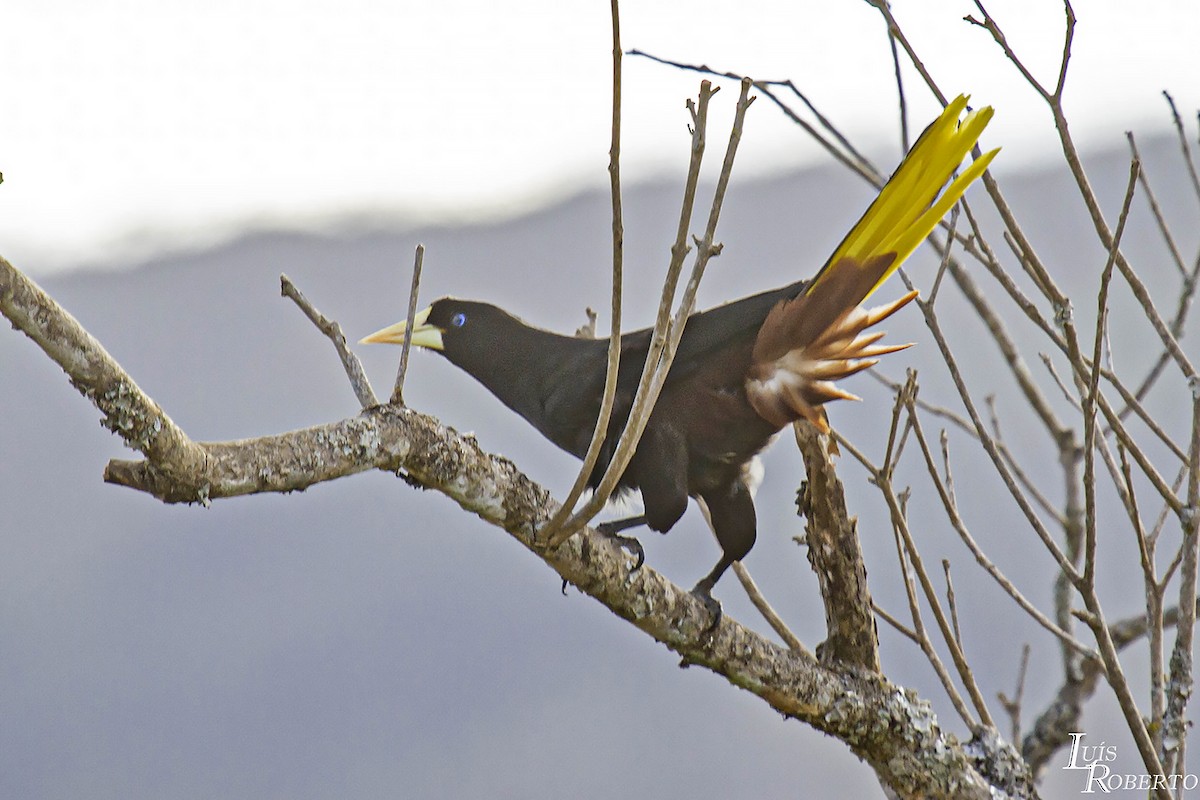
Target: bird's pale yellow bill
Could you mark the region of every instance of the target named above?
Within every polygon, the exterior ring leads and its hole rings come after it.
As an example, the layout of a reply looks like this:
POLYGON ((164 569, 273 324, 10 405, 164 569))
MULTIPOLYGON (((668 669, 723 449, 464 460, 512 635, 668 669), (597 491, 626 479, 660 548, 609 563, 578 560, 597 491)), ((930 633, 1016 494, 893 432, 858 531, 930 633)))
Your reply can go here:
MULTIPOLYGON (((411 345, 436 350, 443 350, 442 334, 444 330, 427 322, 432 306, 417 313, 414 318, 414 326, 412 331, 411 340, 411 345)), ((380 330, 360 340, 359 344, 372 344, 376 343, 402 345, 404 341, 407 326, 406 321, 402 321, 380 330)))

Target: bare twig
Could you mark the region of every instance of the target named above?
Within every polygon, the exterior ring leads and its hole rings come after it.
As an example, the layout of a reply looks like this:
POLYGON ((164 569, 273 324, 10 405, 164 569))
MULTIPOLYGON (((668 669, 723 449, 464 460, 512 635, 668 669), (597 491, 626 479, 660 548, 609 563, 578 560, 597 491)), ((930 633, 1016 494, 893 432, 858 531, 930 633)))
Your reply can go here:
MULTIPOLYGON (((790 80, 754 80, 754 88, 774 103, 791 121, 799 126, 824 148, 834 158, 878 188, 883 185, 885 179, 869 160, 816 108, 805 94, 790 80), (811 112, 824 133, 805 120, 778 97, 771 87, 783 87, 793 93, 811 112)), ((661 64, 683 70, 741 81, 746 77, 734 72, 720 71, 703 64, 698 65, 669 60, 637 49, 631 49, 629 55, 642 57, 661 64)))
MULTIPOLYGON (((925 628, 911 570, 909 566, 912 560, 913 551, 909 549, 902 530, 902 513, 894 495, 889 492, 889 505, 893 505, 893 531, 898 561, 913 624, 913 632, 920 647, 933 668, 943 688, 959 716, 972 731, 979 729, 980 723, 972 714, 936 650, 925 628)), ((936 604, 936 597, 930 604, 936 604)))
POLYGON ((423 244, 418 244, 415 251, 414 264, 406 316, 406 324, 398 370, 392 394, 389 403, 397 405, 404 405, 403 396, 403 387, 405 380, 411 347, 414 323, 417 309, 419 289, 425 249, 423 244))
POLYGON ((377 405, 378 401, 359 360, 349 349, 344 335, 338 323, 330 320, 320 313, 305 297, 285 274, 280 274, 282 295, 293 300, 318 329, 330 339, 336 350, 355 394, 362 408, 367 408, 377 405))
POLYGON ((979 288, 971 274, 956 261, 951 261, 949 269, 952 277, 986 327, 993 341, 999 349, 1005 363, 1030 407, 1042 422, 1051 438, 1056 441, 1060 440, 1065 427, 1032 376, 1008 328, 987 297, 979 288))
MULTIPOLYGON (((1055 753, 1069 742, 1069 733, 1079 731, 1083 705, 1094 693, 1104 673, 1103 663, 1097 658, 1085 658, 1078 673, 1069 674, 1053 699, 1035 721, 1021 744, 1022 753, 1035 777, 1043 771, 1055 753)), ((1122 650, 1147 634, 1147 621, 1144 613, 1116 622, 1111 627, 1111 638, 1116 648, 1122 650)), ((1173 626, 1178 622, 1179 608, 1173 607, 1163 613, 1163 626, 1173 626)))
MULTIPOLYGON (((939 436, 939 442, 941 451, 945 482, 948 495, 952 503, 957 504, 953 475, 950 462, 949 442, 949 438, 945 429, 941 429, 939 436)), ((948 561, 944 565, 948 571, 948 561)), ((949 581, 949 575, 947 574, 948 583, 949 581)))
MULTIPOLYGON (((1033 499, 1043 510, 1046 514, 1054 519, 1065 528, 1068 523, 1066 515, 1058 510, 1034 480, 1027 474, 1006 442, 1001 426, 995 396, 987 396, 985 401, 989 410, 989 416, 996 445, 1011 467, 1014 475, 1033 499)), ((953 500, 953 485, 948 483, 948 489, 953 500)), ((943 430, 941 439, 945 440, 945 434, 943 430)), ((947 460, 944 454, 942 460, 947 460)))
POLYGON ((1114 245, 1114 235, 1105 221, 1097 199, 1082 165, 1063 110, 1061 94, 1069 58, 1075 20, 1074 14, 1069 2, 1064 3, 1067 16, 1066 39, 1058 86, 1053 93, 1048 92, 1032 76, 1009 45, 1000 27, 979 1, 975 0, 975 4, 983 16, 983 20, 968 20, 988 30, 1010 60, 1042 96, 1051 111, 1063 150, 1066 162, 1075 181, 1101 243, 1109 251, 1115 253, 1115 264, 1142 307, 1144 314, 1187 379, 1196 375, 1196 370, 1159 314, 1144 284, 1122 254, 1119 247, 1114 245))
MULTIPOLYGON (((1167 226, 1147 178, 1143 171, 1142 184, 1161 234, 1183 279, 1178 298, 1176 311, 1170 325, 1171 332, 1177 338, 1182 337, 1184 328, 1192 300, 1200 283, 1200 254, 1190 270, 1184 267, 1182 257, 1167 226)), ((1138 401, 1143 399, 1155 383, 1170 359, 1170 352, 1165 347, 1134 394, 1138 401)), ((1177 110, 1170 95, 1164 92, 1172 111, 1177 130, 1180 135, 1183 159, 1195 184, 1196 170, 1177 110)), ((1135 157, 1140 159, 1132 133, 1129 133, 1129 141, 1135 157)), ((1129 402, 1128 408, 1122 410, 1120 417, 1124 418, 1135 405, 1129 402)))
POLYGON ((936 461, 923 430, 914 404, 908 408, 916 440, 921 449, 927 467, 951 523, 960 538, 972 553, 977 562, 1018 605, 1036 622, 1059 639, 1067 647, 1076 652, 1090 656, 1099 657, 1094 651, 1079 641, 1064 628, 1049 619, 1019 591, 1007 576, 988 558, 969 531, 938 473, 936 461))
MULTIPOLYGON (((602 478, 584 508, 570 518, 549 540, 551 546, 557 546, 600 510, 610 497, 634 452, 669 373, 675 352, 682 337, 687 319, 691 315, 700 281, 709 260, 720 253, 721 247, 714 242, 720 211, 729 182, 747 110, 755 98, 748 96, 752 81, 743 79, 729 140, 703 238, 696 241, 696 255, 691 274, 669 328, 663 328, 661 306, 659 319, 628 420, 602 478), (659 339, 664 333, 667 340, 659 347, 659 339)), ((709 82, 703 81, 700 95, 702 103, 715 92, 709 82)), ((670 276, 664 287, 664 301, 669 291, 673 296, 674 286, 670 276)), ((673 248, 673 265, 677 257, 680 262, 685 251, 681 247, 673 248)), ((700 128, 702 115, 697 113, 696 124, 700 128)))
POLYGON ((1020 739, 1020 722, 1027 669, 1031 650, 1031 646, 1027 643, 1022 646, 1022 654, 1017 674, 1015 691, 1012 698, 1007 697, 1003 692, 998 692, 998 698, 1010 718, 1010 739, 1015 742, 1020 739))
POLYGON ((1181 516, 1183 539, 1180 572, 1179 600, 1181 610, 1176 639, 1170 660, 1166 708, 1164 719, 1164 745, 1170 747, 1183 747, 1187 734, 1186 708, 1193 688, 1193 640, 1196 617, 1197 582, 1200 569, 1200 382, 1193 383, 1192 428, 1189 455, 1188 501, 1187 512, 1181 516))
POLYGON ((902 72, 895 34, 889 27, 888 38, 893 64, 897 92, 901 153, 908 153, 910 146, 907 106, 902 72))
POLYGON ((992 438, 988 433, 944 334, 933 310, 920 300, 916 300, 918 307, 922 312, 962 400, 967 410, 980 441, 1009 492, 1047 550, 1055 559, 1064 572, 1075 577, 1076 571, 1031 505, 992 438))
POLYGON ((748 571, 741 562, 737 561, 733 563, 732 567, 752 603, 759 611, 771 627, 791 650, 808 652, 807 650, 766 599, 748 571))
MULTIPOLYGON (((911 533, 902 500, 893 489, 890 463, 877 467, 857 453, 870 475, 870 480, 879 488, 889 509, 900 558, 900 565, 910 596, 910 609, 913 614, 914 632, 923 640, 922 647, 963 719, 974 729, 979 726, 994 727, 994 722, 979 690, 972 670, 945 614, 911 533), (932 612, 942 638, 950 652, 951 658, 978 717, 978 722, 974 721, 957 695, 941 662, 924 632, 919 607, 909 584, 911 580, 905 560, 905 555, 921 586, 922 593, 932 612)), ((917 393, 916 374, 910 370, 908 380, 896 399, 893 415, 894 427, 902 409, 908 408, 911 423, 911 404, 917 393)))
POLYGON ((898 42, 905 51, 909 59, 942 106, 946 105, 947 101, 945 96, 937 87, 925 64, 917 55, 914 49, 893 16, 888 0, 867 0, 867 2, 878 10, 888 25, 889 35, 893 40, 898 42))
MULTIPOLYGON (((1164 529, 1171 510, 1169 506, 1164 504, 1159 513, 1154 526, 1148 535, 1149 541, 1156 542, 1164 529)), ((1192 471, 1186 464, 1180 468, 1173 485, 1173 491, 1177 491, 1182 487, 1185 480, 1192 471)), ((1164 574, 1163 583, 1169 582, 1169 576, 1164 574)))
POLYGON ((1040 353, 1039 355, 1046 369, 1054 383, 1061 393, 1064 399, 1076 410, 1081 410, 1080 401, 1072 392, 1058 372, 1051 357, 1048 353, 1040 353))
POLYGON ((946 584, 946 597, 951 619, 954 638, 960 648, 963 646, 960 625, 959 627, 958 613, 955 594, 951 575, 950 562, 948 559, 942 559, 942 563, 946 584))
MULTIPOLYGON (((687 244, 687 231, 690 224, 703 156, 706 145, 707 113, 710 100, 715 92, 707 82, 702 82, 697 103, 688 100, 687 107, 691 116, 691 153, 681 208, 679 230, 665 277, 653 332, 639 381, 636 398, 642 403, 632 406, 605 473, 610 472, 618 450, 622 447, 631 453, 636 445, 630 434, 638 425, 635 415, 645 416, 645 392, 667 344, 671 309, 684 260, 690 248, 687 244)), ((589 482, 600 452, 601 427, 598 423, 592 442, 595 453, 590 452, 566 501, 541 534, 552 548, 565 541, 602 507, 608 496, 596 503, 596 491, 588 504, 576 514, 570 514, 585 485, 589 482)), ((614 368, 612 345, 610 341, 610 370, 614 368)))
MULTIPOLYGON (((1126 405, 1119 416, 1123 419, 1133 410, 1144 422, 1150 417, 1141 406, 1140 402, 1149 392, 1170 360, 1170 351, 1164 348, 1136 390, 1131 394, 1117 386, 1126 405)), ((1182 338, 1184 329, 1195 294, 1200 284, 1200 253, 1184 279, 1177 299, 1176 310, 1171 322, 1170 331, 1178 338, 1182 338)), ((1178 452, 1178 448, 1166 438, 1165 434, 1156 431, 1156 435, 1163 439, 1178 452)))
POLYGON ((1163 649, 1164 635, 1163 603, 1166 581, 1160 583, 1155 573, 1155 556, 1156 540, 1148 536, 1144 528, 1138 508, 1132 470, 1124 447, 1118 445, 1121 478, 1124 484, 1122 499, 1130 518, 1138 548, 1142 568, 1145 597, 1150 679, 1150 718, 1149 730, 1152 742, 1162 758, 1167 757, 1163 745, 1165 702, 1163 649))
POLYGON ((612 251, 611 329, 606 364, 605 384, 598 415, 590 442, 575 480, 564 501, 540 534, 541 538, 553 544, 563 541, 564 525, 589 482, 607 436, 616 394, 620 360, 620 343, 622 323, 623 251, 624 232, 620 172, 622 51, 620 41, 619 8, 618 0, 611 0, 612 52, 612 80, 611 131, 608 169, 610 180, 612 251))
MULTIPOLYGON (((1085 392, 1081 391, 1084 426, 1084 468, 1083 483, 1085 507, 1083 592, 1095 591, 1096 546, 1097 534, 1095 484, 1095 467, 1096 439, 1098 431, 1096 408, 1099 394, 1102 349, 1107 323, 1109 287, 1121 239, 1131 206, 1140 170, 1140 163, 1136 158, 1131 161, 1129 180, 1116 231, 1100 281, 1096 328, 1092 354, 1090 374, 1085 392)), ((1080 367, 1076 365, 1076 373, 1081 383, 1085 376, 1078 373, 1080 367)))
MULTIPOLYGON (((1002 437, 993 397, 988 399, 989 417, 992 425, 995 444, 1017 480, 1048 516, 1052 517, 1060 524, 1065 524, 1064 518, 1036 484, 1021 467, 1002 437)), ((979 437, 972 423, 961 415, 943 406, 937 405, 918 397, 914 401, 917 409, 950 422, 959 430, 978 442, 979 437)), ((899 392, 903 385, 880 372, 877 367, 866 372, 894 392, 899 392)), ((849 443, 842 434, 834 432, 840 446, 847 446, 849 443)), ((941 438, 946 439, 944 430, 941 438)))
MULTIPOLYGON (((1174 264, 1181 277, 1186 277, 1187 272, 1182 255, 1166 221, 1156 196, 1143 169, 1139 174, 1139 181, 1157 226, 1174 264)), ((1133 158, 1140 163, 1142 160, 1132 131, 1127 131, 1126 135, 1133 158)))
MULTIPOLYGON (((1053 283, 1045 267, 1036 256, 1022 233, 1011 211, 989 173, 985 173, 983 180, 993 200, 1009 228, 1005 233, 1004 238, 1028 273, 1054 306, 1058 320, 1071 319, 1070 300, 1053 283)), ((1032 322, 1069 358, 1084 358, 1082 354, 1074 353, 1064 337, 1053 330, 1005 274, 981 236, 967 205, 966 209, 976 234, 971 241, 979 244, 966 249, 982 257, 982 261, 1032 322)), ((1183 462, 1187 457, 1145 410, 1135 395, 1126 388, 1111 370, 1103 369, 1101 375, 1118 391, 1128 408, 1132 409, 1154 434, 1168 446, 1183 462)), ((1181 315, 1186 317, 1186 308, 1195 285, 1181 296, 1180 305, 1172 329, 1178 336, 1182 331, 1181 315)), ((1054 371, 1053 366, 1047 363, 1057 383, 1072 404, 1078 403, 1054 371)), ((952 262, 951 267, 956 278, 968 276, 952 262)), ((1107 419, 1111 416, 1105 399, 1101 397, 1101 409, 1107 419)), ((973 289, 968 295, 974 304, 978 304, 976 297, 983 298, 973 289)), ((1147 462, 1139 458, 1139 466, 1146 470, 1147 462)), ((1161 360, 1169 360, 1170 352, 1165 350, 1161 360)), ((965 290, 970 284, 959 280, 960 286, 965 290)), ((1045 412, 1039 407, 1039 414, 1047 420, 1045 412)), ((1164 484, 1159 482, 1155 485, 1161 492, 1164 484)), ((1195 270, 1200 274, 1200 258, 1195 270)), ((1106 432, 1112 432, 1113 426, 1111 422, 1106 432)), ((1178 509, 1179 503, 1173 503, 1173 509, 1178 509)), ((1147 475, 1154 481, 1155 475, 1147 475)))
POLYGON ((1197 198, 1200 199, 1200 175, 1197 170, 1196 164, 1193 158, 1184 126, 1173 97, 1169 92, 1164 90, 1163 95, 1170 108, 1184 158, 1197 198))
MULTIPOLYGON (((915 401, 919 409, 949 422, 969 436, 977 438, 977 435, 970 421, 959 414, 944 406, 936 405, 918 397, 915 401)), ((902 388, 904 384, 888 376, 877 367, 873 367, 865 372, 894 393, 898 393, 902 388)), ((842 441, 839 434, 839 444, 842 441)))
POLYGON ((876 615, 896 631, 907 638, 915 644, 921 645, 920 637, 911 629, 905 625, 875 602, 872 602, 872 608, 876 615))

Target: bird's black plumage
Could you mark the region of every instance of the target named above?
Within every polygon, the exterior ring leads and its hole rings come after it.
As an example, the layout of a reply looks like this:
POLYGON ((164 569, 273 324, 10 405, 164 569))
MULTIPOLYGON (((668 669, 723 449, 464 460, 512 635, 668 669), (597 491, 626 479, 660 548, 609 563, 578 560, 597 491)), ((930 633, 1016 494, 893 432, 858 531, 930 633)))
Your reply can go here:
MULTIPOLYGON (((959 125, 966 100, 960 97, 927 129, 870 208, 815 277, 690 315, 666 380, 634 454, 618 483, 620 489, 641 490, 647 526, 662 533, 671 529, 685 511, 689 496, 703 502, 723 553, 715 568, 696 586, 696 592, 711 603, 710 590, 725 570, 751 550, 756 536, 755 510, 746 477, 747 465, 784 425, 804 417, 825 428, 824 403, 850 396, 832 383, 875 363, 875 357, 906 347, 876 345, 882 334, 866 330, 916 297, 915 291, 880 309, 864 310, 860 304, 907 257, 994 156, 995 150, 980 158, 939 197, 939 192, 986 125, 991 109, 971 114, 959 125)), ((556 445, 581 459, 587 451, 604 393, 608 340, 566 336, 532 327, 492 304, 443 297, 418 316, 412 342, 433 349, 470 374, 556 445)), ((645 329, 623 335, 615 401, 604 447, 588 484, 598 485, 627 420, 653 332, 645 329)), ((400 343, 406 327, 402 322, 363 341, 400 343)))
MULTIPOLYGON (((608 340, 561 335, 531 326, 492 304, 445 297, 431 305, 425 324, 441 329, 441 355, 471 375, 559 447, 580 458, 585 455, 599 411, 607 361, 608 340)), ((684 406, 698 404, 702 398, 713 398, 719 406, 728 406, 730 397, 745 405, 744 374, 755 339, 766 315, 781 299, 794 297, 804 290, 804 281, 750 297, 690 316, 659 400, 663 414, 650 427, 698 425, 702 417, 686 412, 684 406), (681 395, 686 390, 692 401, 681 395)), ((652 329, 643 329, 621 336, 621 360, 608 444, 592 476, 593 487, 606 470, 615 442, 626 422, 649 347, 652 329)), ((629 474, 618 484, 623 488, 640 488, 641 482, 629 474)), ((764 439, 748 455, 761 449, 764 439)), ((728 446, 718 452, 733 452, 728 446)))
MULTIPOLYGON (((798 283, 694 315, 688 321, 670 372, 633 457, 618 483, 619 490, 641 490, 646 523, 653 531, 668 532, 685 511, 689 496, 705 501, 724 554, 710 581, 749 551, 755 540, 755 511, 743 473, 748 462, 769 442, 779 427, 760 418, 746 399, 745 378, 756 336, 770 309, 782 299, 799 295, 805 284, 798 283)), ((494 305, 446 297, 431 305, 426 323, 442 330, 442 355, 472 376, 559 447, 581 459, 586 453, 602 401, 608 341, 565 336, 531 327, 494 305)), ((607 438, 588 485, 594 488, 603 476, 627 420, 651 338, 650 329, 622 335, 621 367, 607 438)))

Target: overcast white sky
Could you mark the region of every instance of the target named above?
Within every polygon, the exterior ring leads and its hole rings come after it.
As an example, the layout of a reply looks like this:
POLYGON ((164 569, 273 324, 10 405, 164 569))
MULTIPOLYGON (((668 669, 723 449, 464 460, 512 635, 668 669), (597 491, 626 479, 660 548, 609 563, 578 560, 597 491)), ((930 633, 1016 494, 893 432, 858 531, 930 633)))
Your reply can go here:
MULTIPOLYGON (((0 10, 0 172, 0 254, 38 272, 80 260, 104 260, 150 246, 193 243, 251 222, 304 228, 360 211, 416 215, 424 219, 512 212, 607 178, 610 35, 608 3, 548 0, 497 3, 484 0, 171 0, 7 0, 0 10)), ((791 78, 830 116, 862 142, 896 142, 892 70, 883 26, 874 8, 856 0, 627 1, 623 8, 623 46, 767 78, 791 78)), ((1124 129, 1161 130, 1168 120, 1160 90, 1171 89, 1190 121, 1200 101, 1200 4, 1192 0, 1081 0, 1067 101, 1076 133, 1084 143, 1122 145, 1124 129)), ((1052 146, 1044 109, 1019 81, 985 32, 961 21, 974 7, 963 0, 895 0, 895 14, 947 94, 965 91, 999 109, 984 146, 1003 144, 1008 168, 1044 156, 1052 146)), ((699 78, 631 57, 626 60, 625 179, 660 175, 679 166, 686 156, 684 97, 694 93, 699 78)), ((1035 74, 1053 83, 1064 24, 1062 8, 1051 0, 994 0, 988 5, 1035 74)), ((740 158, 742 174, 785 169, 823 156, 764 102, 754 108, 740 158)), ((935 112, 909 70, 915 128, 935 112)), ((724 121, 735 92, 726 91, 715 119, 724 121)))

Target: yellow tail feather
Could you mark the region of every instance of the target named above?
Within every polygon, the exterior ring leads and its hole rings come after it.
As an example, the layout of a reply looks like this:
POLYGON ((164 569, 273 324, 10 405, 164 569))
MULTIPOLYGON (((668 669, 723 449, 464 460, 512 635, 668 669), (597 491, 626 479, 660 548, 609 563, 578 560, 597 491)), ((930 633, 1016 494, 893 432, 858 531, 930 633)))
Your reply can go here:
POLYGON ((888 253, 896 254, 890 268, 869 291, 867 297, 885 281, 932 231, 968 188, 986 169, 1000 149, 991 150, 977 159, 938 196, 941 190, 975 144, 993 115, 991 106, 970 112, 960 122, 959 117, 967 106, 968 96, 960 95, 946 107, 941 115, 925 130, 859 221, 843 240, 823 268, 809 285, 809 292, 824 277, 828 268, 845 257, 861 264, 869 263, 872 258, 888 253))

